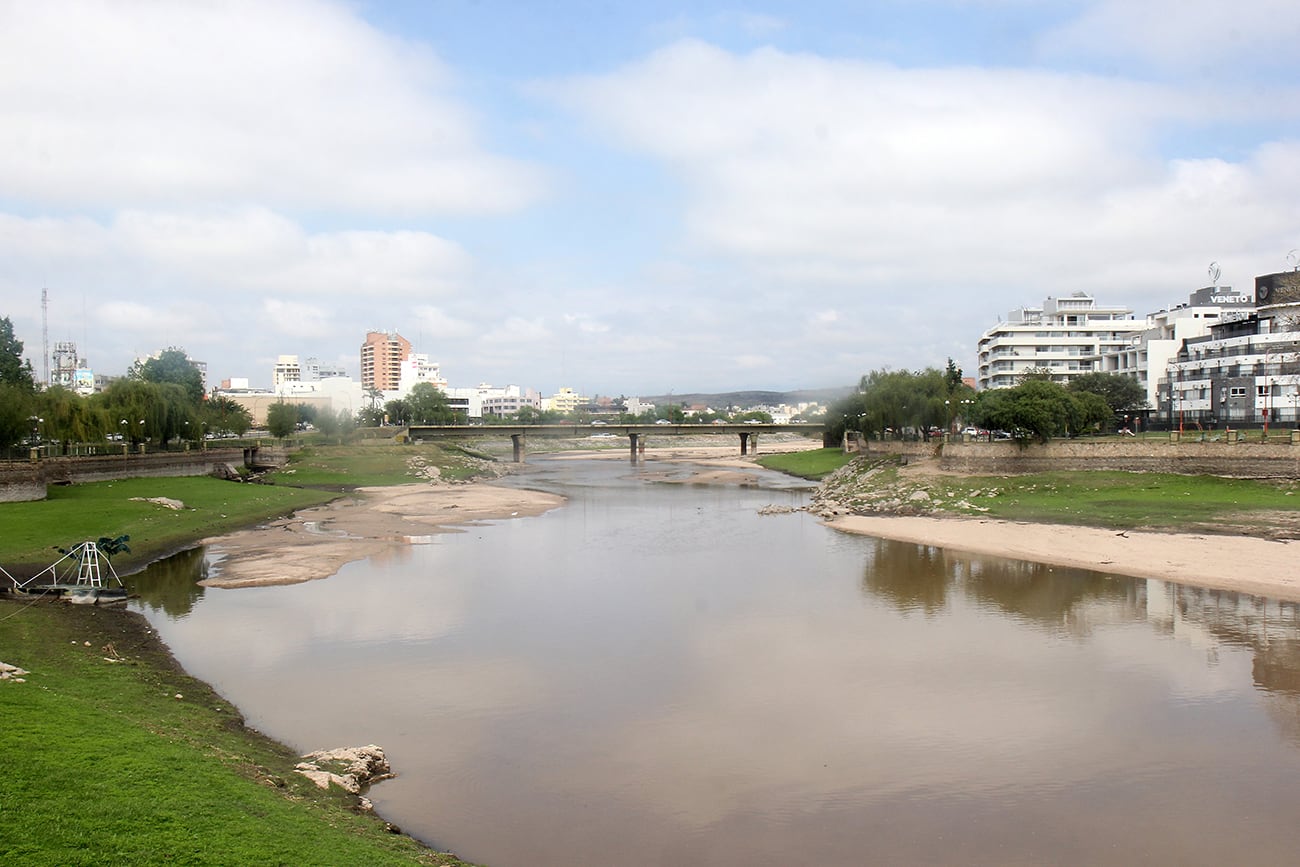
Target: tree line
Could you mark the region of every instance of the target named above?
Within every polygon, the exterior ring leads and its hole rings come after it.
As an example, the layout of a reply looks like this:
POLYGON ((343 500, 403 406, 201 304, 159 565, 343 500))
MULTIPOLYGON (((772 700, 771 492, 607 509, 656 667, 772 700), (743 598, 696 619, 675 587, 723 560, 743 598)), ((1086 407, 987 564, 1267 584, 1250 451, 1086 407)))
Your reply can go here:
POLYGON ((72 443, 112 440, 132 444, 152 442, 165 446, 171 442, 201 439, 206 433, 240 436, 253 426, 248 410, 229 398, 205 399, 201 373, 181 348, 168 348, 157 357, 135 363, 124 378, 113 382, 102 392, 85 397, 59 385, 39 390, 30 363, 22 359, 23 343, 14 336, 10 319, 0 317, 0 447, 51 444, 64 451, 72 443))
POLYGON ((1025 373, 1016 387, 978 392, 963 382, 961 369, 949 358, 946 370, 896 371, 881 368, 862 376, 857 392, 832 405, 826 419, 828 433, 837 440, 850 430, 874 439, 923 437, 936 432, 952 430, 959 425, 1006 432, 1018 440, 1048 441, 1051 437, 1080 435, 1108 430, 1117 414, 1146 407, 1145 391, 1135 379, 1119 374, 1091 373, 1073 377, 1067 386, 1054 381, 1049 370, 1037 369, 1025 373))

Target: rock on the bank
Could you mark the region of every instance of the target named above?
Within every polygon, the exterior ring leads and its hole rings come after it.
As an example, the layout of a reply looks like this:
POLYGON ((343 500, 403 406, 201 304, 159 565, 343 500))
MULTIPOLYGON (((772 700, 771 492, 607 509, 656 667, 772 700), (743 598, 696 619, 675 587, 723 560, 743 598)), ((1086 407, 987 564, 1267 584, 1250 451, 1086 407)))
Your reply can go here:
POLYGON ((0 662, 0 680, 10 680, 17 683, 21 683, 25 682, 25 675, 30 673, 20 667, 0 662))
POLYGON ((296 764, 295 771, 316 783, 320 788, 327 789, 334 784, 353 794, 357 794, 368 785, 394 776, 382 748, 372 744, 364 746, 313 752, 302 757, 305 761, 296 764))

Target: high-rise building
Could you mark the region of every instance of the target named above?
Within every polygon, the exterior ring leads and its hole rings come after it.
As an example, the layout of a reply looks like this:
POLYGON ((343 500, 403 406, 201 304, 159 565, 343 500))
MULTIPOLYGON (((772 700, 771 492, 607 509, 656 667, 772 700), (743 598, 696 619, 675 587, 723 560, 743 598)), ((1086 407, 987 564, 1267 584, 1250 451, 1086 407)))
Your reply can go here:
POLYGON ((1046 299, 1041 307, 1022 307, 1008 314, 1007 320, 989 329, 980 337, 978 345, 978 382, 981 390, 1016 386, 1026 372, 1048 370, 1056 380, 1066 381, 1075 376, 1103 370, 1102 359, 1125 348, 1131 339, 1147 329, 1146 320, 1134 318, 1132 309, 1121 306, 1101 306, 1087 293, 1077 292, 1068 297, 1046 299))
POLYGON ((402 364, 411 355, 411 343, 394 331, 390 332, 380 332, 372 331, 367 333, 365 341, 360 348, 360 360, 361 382, 363 390, 393 391, 399 389, 401 381, 402 364))
POLYGON ((295 355, 280 355, 273 371, 273 387, 277 389, 286 382, 300 382, 302 378, 299 357, 295 355))

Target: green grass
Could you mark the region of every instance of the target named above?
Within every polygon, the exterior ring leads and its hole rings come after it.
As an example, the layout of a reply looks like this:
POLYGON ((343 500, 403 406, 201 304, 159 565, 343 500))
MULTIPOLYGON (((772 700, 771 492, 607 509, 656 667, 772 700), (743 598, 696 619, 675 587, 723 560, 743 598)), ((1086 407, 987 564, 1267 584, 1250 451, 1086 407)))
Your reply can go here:
POLYGON ((756 460, 762 466, 806 479, 819 480, 848 463, 854 456, 843 452, 841 448, 824 448, 820 449, 762 456, 756 460))
POLYGON ((1119 529, 1144 528, 1157 530, 1241 534, 1293 538, 1300 535, 1300 481, 1276 482, 1168 474, 1095 471, 1062 472, 1007 476, 965 476, 911 472, 894 460, 863 461, 856 464, 856 474, 837 478, 822 490, 827 497, 855 511, 900 511, 980 515, 1007 520, 1084 525, 1119 529))
MULTIPOLYGON (((286 748, 244 728, 236 710, 200 682, 185 675, 139 617, 129 613, 41 601, 32 605, 0 600, 0 660, 33 671, 26 684, 0 682, 0 731, 6 736, 4 782, 0 787, 0 862, 40 865, 125 864, 461 864, 384 829, 382 821, 354 813, 355 799, 340 791, 324 792, 291 771, 298 758, 286 748)), ((483 472, 483 458, 460 448, 376 446, 372 447, 317 447, 304 451, 285 472, 271 475, 272 484, 242 484, 205 477, 138 479, 50 487, 44 501, 0 504, 0 564, 19 574, 37 571, 59 556, 55 548, 102 536, 130 535, 131 552, 113 558, 121 573, 201 540, 332 499, 342 489, 417 481, 414 462, 438 466, 444 478, 464 478, 483 472), (184 502, 181 511, 132 498, 166 497, 184 502)))
POLYGON ((975 477, 953 481, 946 479, 935 486, 947 499, 962 498, 988 509, 989 516, 1013 520, 1029 520, 1119 528, 1143 527, 1173 530, 1187 529, 1236 531, 1254 515, 1261 520, 1285 524, 1300 517, 1300 496, 1295 485, 1204 476, 1102 472, 1064 472, 1005 478, 975 477))
POLYGON ((0 659, 30 671, 26 683, 0 682, 0 729, 5 735, 5 777, 0 793, 0 863, 32 865, 165 864, 215 865, 342 864, 460 864, 453 858, 433 853, 409 838, 387 832, 381 820, 353 812, 354 800, 340 790, 322 791, 291 770, 298 759, 288 749, 245 728, 236 710, 202 683, 180 671, 140 617, 130 613, 51 603, 0 602, 0 659))
POLYGON ((362 486, 382 486, 419 481, 413 462, 439 467, 443 479, 468 479, 483 472, 484 457, 461 447, 376 445, 372 446, 315 446, 293 454, 286 469, 268 475, 269 484, 239 484, 208 477, 145 478, 49 487, 45 501, 0 504, 0 564, 14 574, 32 574, 58 558, 57 548, 104 536, 130 535, 130 552, 115 556, 113 563, 119 572, 128 572, 207 537, 220 535, 332 499, 338 492, 362 486), (176 510, 132 498, 168 497, 183 502, 185 509, 176 510))
POLYGON ((411 469, 411 460, 418 459, 439 467, 443 478, 454 480, 471 478, 480 473, 481 458, 474 453, 458 446, 420 445, 384 445, 314 446, 305 448, 291 456, 289 465, 271 477, 277 484, 335 488, 339 489, 366 486, 382 486, 409 483, 420 479, 411 469))
POLYGON ((55 548, 105 536, 130 535, 130 553, 116 556, 113 563, 119 571, 128 571, 208 536, 217 535, 333 498, 333 493, 280 486, 235 483, 208 477, 135 479, 49 487, 46 500, 20 503, 0 503, 0 563, 11 571, 31 566, 44 567, 59 556, 55 548), (180 500, 186 508, 177 510, 131 498, 164 497, 180 500))

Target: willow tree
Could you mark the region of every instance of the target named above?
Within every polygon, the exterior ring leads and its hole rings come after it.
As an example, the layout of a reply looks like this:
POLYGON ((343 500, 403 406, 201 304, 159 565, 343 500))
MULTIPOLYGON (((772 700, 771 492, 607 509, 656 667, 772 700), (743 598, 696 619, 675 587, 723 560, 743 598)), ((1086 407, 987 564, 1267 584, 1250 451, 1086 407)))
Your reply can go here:
POLYGON ((931 428, 946 428, 961 411, 961 407, 974 398, 974 391, 960 382, 960 370, 953 368, 946 372, 932 367, 917 371, 879 369, 861 377, 857 393, 831 406, 827 414, 828 433, 835 438, 847 430, 854 430, 884 438, 890 431, 900 435, 905 432, 922 433, 931 428))

